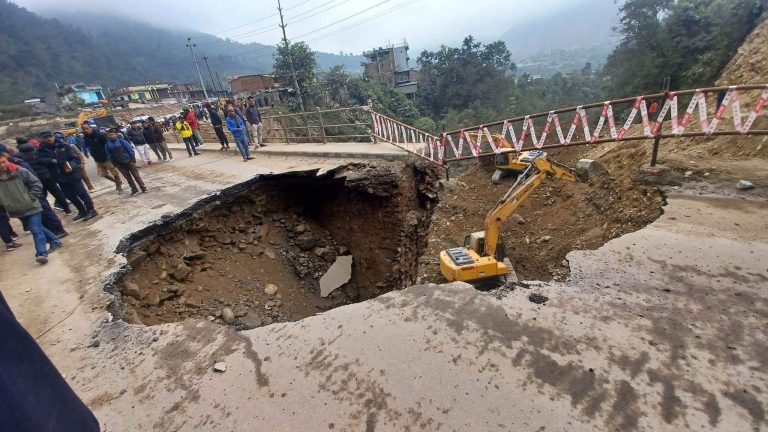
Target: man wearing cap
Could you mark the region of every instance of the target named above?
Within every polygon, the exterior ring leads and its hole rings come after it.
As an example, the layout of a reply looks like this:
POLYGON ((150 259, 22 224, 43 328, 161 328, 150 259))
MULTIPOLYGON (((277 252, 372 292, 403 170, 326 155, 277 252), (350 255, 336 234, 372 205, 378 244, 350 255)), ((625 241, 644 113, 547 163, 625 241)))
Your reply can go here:
POLYGON ((41 142, 35 153, 35 170, 38 178, 43 185, 44 189, 44 197, 49 191, 55 200, 54 208, 64 211, 68 215, 73 214, 65 196, 58 183, 59 174, 55 151, 55 143, 52 131, 45 131, 40 134, 41 138, 41 142))
POLYGON ((115 166, 109 161, 106 149, 107 138, 105 134, 94 129, 90 124, 84 123, 81 127, 84 135, 83 140, 84 151, 86 148, 93 158, 96 164, 98 175, 114 183, 118 193, 122 193, 122 182, 119 172, 115 166))
POLYGON ((61 242, 55 234, 42 225, 41 216, 42 210, 38 199, 43 193, 43 184, 27 170, 9 161, 8 153, 0 153, 0 206, 5 208, 9 216, 21 219, 29 228, 34 240, 37 263, 44 264, 48 262, 48 254, 61 247, 61 242), (50 244, 50 249, 47 249, 46 244, 50 244))
POLYGON ((254 149, 257 149, 263 145, 262 132, 262 121, 260 113, 256 104, 255 96, 249 96, 247 100, 247 107, 245 110, 245 115, 249 123, 252 134, 254 146, 254 149))
POLYGON ((94 204, 83 182, 81 171, 81 158, 77 155, 75 147, 64 140, 63 134, 55 139, 55 152, 59 175, 58 182, 67 199, 78 209, 78 214, 73 217, 73 221, 83 220, 86 221, 92 219, 98 215, 95 209, 94 204))

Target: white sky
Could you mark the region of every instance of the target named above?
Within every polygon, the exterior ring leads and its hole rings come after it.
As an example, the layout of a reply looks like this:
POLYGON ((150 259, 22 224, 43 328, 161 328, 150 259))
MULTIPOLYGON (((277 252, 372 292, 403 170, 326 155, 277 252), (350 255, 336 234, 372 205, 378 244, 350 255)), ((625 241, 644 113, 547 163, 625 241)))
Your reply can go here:
MULTIPOLYGON (((358 53, 390 42, 397 43, 406 37, 413 52, 426 48, 434 48, 442 44, 454 46, 470 33, 482 41, 493 41, 514 25, 534 17, 545 16, 565 8, 581 4, 587 0, 351 0, 282 0, 289 39, 306 41, 315 50, 336 53, 340 51, 358 53)), ((65 9, 72 11, 82 10, 112 15, 130 13, 128 18, 149 23, 163 28, 194 29, 243 42, 258 42, 273 45, 280 39, 279 20, 276 14, 277 0, 182 1, 158 0, 116 0, 106 1, 88 0, 11 0, 34 12, 65 9)), ((604 0, 608 6, 615 0, 604 0)))

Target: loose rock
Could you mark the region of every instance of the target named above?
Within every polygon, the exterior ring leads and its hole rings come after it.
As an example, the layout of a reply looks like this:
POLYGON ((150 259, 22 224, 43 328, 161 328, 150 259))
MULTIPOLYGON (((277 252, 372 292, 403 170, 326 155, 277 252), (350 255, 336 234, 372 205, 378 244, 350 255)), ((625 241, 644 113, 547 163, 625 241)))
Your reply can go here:
POLYGON ((273 296, 277 293, 278 289, 279 288, 275 285, 270 283, 271 284, 267 284, 264 290, 265 294, 270 295, 268 296, 273 296))
POLYGON ((230 324, 234 323, 235 317, 234 312, 229 308, 226 308, 222 309, 221 314, 222 319, 226 324, 230 324))
POLYGON ((546 303, 549 299, 549 298, 543 295, 536 293, 534 293, 529 295, 529 301, 530 301, 536 304, 542 304, 546 303))
POLYGON ((753 183, 747 180, 740 180, 737 184, 737 188, 740 190, 746 190, 753 189, 754 187, 753 183))
POLYGON ((225 362, 218 362, 214 364, 213 369, 216 372, 222 373, 226 371, 227 366, 225 362))
POLYGON ((124 295, 140 300, 144 298, 144 293, 138 285, 129 281, 124 282, 124 287, 122 291, 124 295))

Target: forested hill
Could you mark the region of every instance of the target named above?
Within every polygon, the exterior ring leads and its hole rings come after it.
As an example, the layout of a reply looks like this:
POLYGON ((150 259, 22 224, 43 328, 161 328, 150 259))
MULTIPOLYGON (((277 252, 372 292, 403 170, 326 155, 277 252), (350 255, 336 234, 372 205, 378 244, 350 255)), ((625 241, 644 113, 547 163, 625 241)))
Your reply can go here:
MULTIPOLYGON (((56 89, 54 83, 98 82, 105 86, 117 86, 155 81, 191 81, 197 77, 189 50, 185 46, 187 37, 191 37, 198 46, 198 56, 207 55, 212 71, 218 71, 222 79, 227 75, 271 72, 275 47, 256 43, 246 44, 223 40, 203 33, 169 31, 122 19, 118 16, 105 16, 64 13, 51 13, 57 18, 44 18, 6 0, 0 0, 0 44, 3 48, 0 63, 0 104, 12 104, 33 96, 52 96, 56 89)), ((317 52, 318 65, 325 69, 342 63, 351 71, 359 71, 362 58, 357 56, 343 56, 317 52)))

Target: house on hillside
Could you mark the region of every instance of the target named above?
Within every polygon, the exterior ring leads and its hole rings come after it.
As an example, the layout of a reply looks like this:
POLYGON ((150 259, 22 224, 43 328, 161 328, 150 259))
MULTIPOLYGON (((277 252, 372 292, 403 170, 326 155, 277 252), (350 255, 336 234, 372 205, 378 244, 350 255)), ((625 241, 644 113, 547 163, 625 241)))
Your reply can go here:
POLYGON ((170 98, 170 84, 150 84, 135 86, 130 86, 117 89, 112 92, 111 100, 114 102, 138 102, 157 101, 170 98))
POLYGON ((62 98, 62 102, 66 105, 71 105, 79 100, 85 105, 90 105, 102 103, 105 98, 105 94, 100 84, 90 84, 78 83, 75 84, 58 87, 58 95, 62 98))
POLYGON ((416 99, 418 88, 417 84, 418 80, 418 71, 410 65, 410 58, 408 55, 408 46, 406 41, 404 40, 402 45, 396 46, 390 45, 369 51, 363 53, 367 61, 362 64, 366 72, 374 81, 387 86, 403 94, 410 99, 416 99))
POLYGON ((181 83, 179 84, 172 84, 169 89, 170 97, 185 101, 188 100, 196 100, 201 101, 205 100, 206 91, 209 98, 224 97, 228 97, 229 93, 227 90, 215 89, 211 85, 206 85, 205 93, 200 83, 181 83))
POLYGON ((262 74, 256 74, 252 75, 236 76, 228 78, 232 96, 237 99, 252 96, 256 97, 260 106, 270 106, 280 102, 280 93, 288 89, 274 82, 274 76, 262 74))

